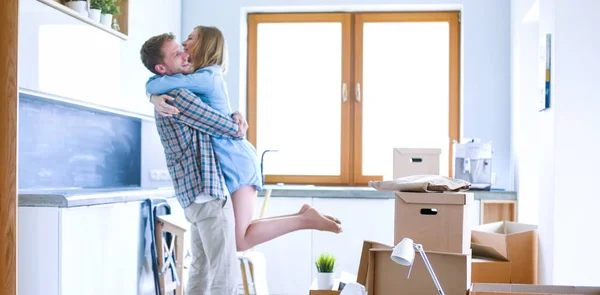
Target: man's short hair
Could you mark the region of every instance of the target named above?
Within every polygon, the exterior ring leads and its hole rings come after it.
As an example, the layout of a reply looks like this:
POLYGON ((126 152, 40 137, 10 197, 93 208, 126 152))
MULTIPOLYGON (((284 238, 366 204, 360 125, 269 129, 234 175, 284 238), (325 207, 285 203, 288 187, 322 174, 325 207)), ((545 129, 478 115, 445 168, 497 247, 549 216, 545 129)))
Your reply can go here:
POLYGON ((162 63, 164 56, 162 50, 162 46, 166 43, 175 39, 175 36, 171 33, 165 33, 160 35, 154 36, 147 40, 143 45, 140 51, 141 59, 145 67, 150 71, 155 74, 159 75, 155 68, 156 65, 162 63))

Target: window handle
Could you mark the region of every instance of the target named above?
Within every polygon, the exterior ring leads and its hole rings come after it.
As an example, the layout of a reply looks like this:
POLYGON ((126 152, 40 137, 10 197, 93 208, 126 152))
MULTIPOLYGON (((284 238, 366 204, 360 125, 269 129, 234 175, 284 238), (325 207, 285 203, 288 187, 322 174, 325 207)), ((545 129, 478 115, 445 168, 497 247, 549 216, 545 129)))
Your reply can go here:
POLYGON ((360 103, 361 99, 361 88, 360 83, 357 83, 356 88, 356 102, 360 103))
POLYGON ((344 103, 348 101, 348 97, 347 84, 345 83, 343 83, 342 88, 342 99, 343 103, 344 103))

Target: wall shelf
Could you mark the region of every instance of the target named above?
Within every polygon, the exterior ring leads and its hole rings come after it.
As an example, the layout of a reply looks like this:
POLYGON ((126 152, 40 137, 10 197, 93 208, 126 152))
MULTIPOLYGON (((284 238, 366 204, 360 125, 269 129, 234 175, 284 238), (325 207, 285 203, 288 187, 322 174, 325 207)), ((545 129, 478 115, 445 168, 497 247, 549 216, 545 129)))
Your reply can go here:
POLYGON ((84 22, 88 24, 120 38, 120 39, 127 40, 128 38, 128 0, 120 0, 119 3, 121 14, 118 16, 116 18, 119 23, 120 28, 121 32, 115 30, 110 27, 105 26, 100 23, 96 22, 89 18, 83 16, 79 14, 75 11, 66 6, 59 0, 37 0, 40 2, 45 4, 66 14, 84 22))

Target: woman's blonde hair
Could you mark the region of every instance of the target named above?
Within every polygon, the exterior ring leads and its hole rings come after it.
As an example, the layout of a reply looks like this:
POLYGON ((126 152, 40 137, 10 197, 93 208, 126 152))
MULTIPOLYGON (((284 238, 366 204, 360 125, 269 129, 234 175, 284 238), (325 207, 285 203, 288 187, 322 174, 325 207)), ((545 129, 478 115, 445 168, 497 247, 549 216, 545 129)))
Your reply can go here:
POLYGON ((226 54, 226 46, 224 37, 221 31, 217 27, 198 26, 193 29, 197 31, 198 37, 196 42, 192 47, 190 54, 190 61, 195 71, 196 70, 213 65, 220 65, 224 73, 225 71, 227 59, 226 54))

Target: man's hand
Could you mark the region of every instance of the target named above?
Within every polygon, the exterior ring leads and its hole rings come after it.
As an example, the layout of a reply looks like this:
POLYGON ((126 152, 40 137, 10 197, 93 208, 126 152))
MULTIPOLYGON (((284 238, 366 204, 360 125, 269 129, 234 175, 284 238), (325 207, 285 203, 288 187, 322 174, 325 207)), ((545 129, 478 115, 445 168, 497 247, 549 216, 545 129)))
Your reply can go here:
POLYGON ((234 112, 232 116, 233 119, 235 123, 237 123, 239 127, 239 129, 235 136, 237 137, 241 137, 245 136, 248 126, 247 122, 244 116, 239 112, 234 112))
POLYGON ((169 117, 171 116, 179 113, 179 110, 175 107, 171 105, 168 104, 167 101, 174 101, 174 98, 168 95, 164 94, 162 95, 152 95, 151 98, 151 103, 154 105, 155 109, 160 116, 165 116, 169 117))

